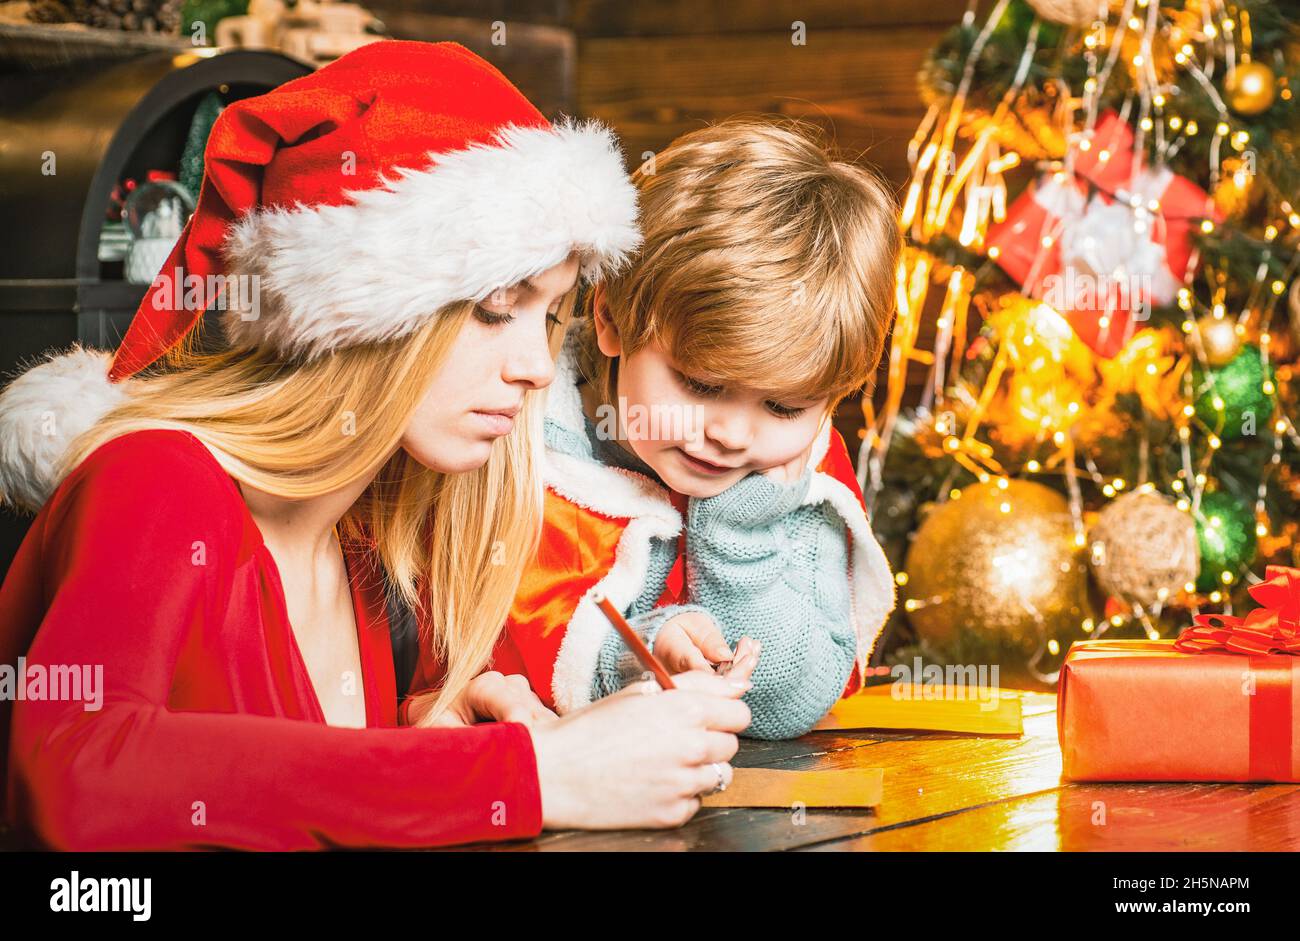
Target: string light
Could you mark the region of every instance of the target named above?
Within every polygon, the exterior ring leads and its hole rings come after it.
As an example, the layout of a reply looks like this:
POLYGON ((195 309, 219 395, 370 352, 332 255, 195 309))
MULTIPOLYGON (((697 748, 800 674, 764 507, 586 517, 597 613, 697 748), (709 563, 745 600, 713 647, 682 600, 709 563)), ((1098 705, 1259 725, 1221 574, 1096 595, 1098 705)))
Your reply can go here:
MULTIPOLYGON (((955 313, 947 298, 937 319, 929 284, 942 285, 955 264, 949 255, 922 247, 940 233, 996 262, 1004 247, 983 245, 992 218, 1001 223, 1006 213, 1006 187, 1000 176, 1023 161, 1037 163, 1039 154, 1012 152, 982 124, 971 125, 961 114, 979 53, 997 23, 990 22, 971 48, 964 76, 946 105, 932 106, 908 153, 914 172, 903 214, 915 257, 900 269, 899 305, 890 357, 890 391, 905 387, 909 363, 930 366, 932 379, 921 409, 963 416, 945 423, 937 419, 925 447, 951 456, 951 472, 937 491, 956 501, 963 493, 953 482, 975 479, 1007 492, 1013 470, 993 458, 1004 445, 1009 454, 1037 453, 1020 466, 1023 475, 1061 474, 1070 488, 1074 547, 1085 551, 1089 544, 1075 475, 1085 469, 1084 481, 1109 500, 1128 490, 1171 494, 1179 510, 1197 516, 1197 524, 1221 529, 1225 521, 1199 517, 1206 485, 1221 486, 1215 456, 1236 433, 1223 431, 1228 407, 1211 382, 1220 363, 1209 359, 1196 334, 1197 320, 1206 313, 1221 321, 1232 315, 1233 330, 1241 342, 1256 342, 1267 369, 1260 386, 1276 408, 1284 405, 1277 388, 1290 380, 1289 363, 1269 368, 1269 322, 1297 269, 1285 267, 1293 237, 1287 232, 1287 252, 1268 256, 1284 224, 1300 230, 1300 213, 1284 201, 1256 245, 1264 255, 1248 299, 1229 290, 1235 269, 1217 267, 1221 250, 1214 244, 1207 262, 1195 246, 1177 294, 1178 323, 1187 340, 1156 324, 1137 324, 1137 334, 1161 335, 1157 353, 1116 360, 1121 368, 1103 376, 1097 396, 1085 375, 1102 374, 1086 347, 1080 357, 1034 327, 1037 313, 1026 303, 1014 343, 998 328, 984 307, 979 307, 984 348, 993 352, 992 366, 958 383, 958 368, 975 359, 977 348, 966 344, 965 308, 955 313), (1116 467, 1095 466, 1083 444, 1098 441, 1097 425, 1114 406, 1116 394, 1133 394, 1139 409, 1133 426, 1143 434, 1134 483, 1112 475, 1116 467), (1143 412, 1175 428, 1183 466, 1174 476, 1163 476, 1163 460, 1145 438, 1152 427, 1143 412), (1020 440, 980 433, 980 425, 1013 429, 1006 417, 1013 417, 1020 440), (1194 297, 1191 279, 1205 275, 1210 297, 1194 297), (995 188, 1000 188, 1001 216, 993 207, 995 188), (933 353, 916 342, 934 336, 933 353), (1206 414, 1202 397, 1208 391, 1213 414, 1206 414), (1154 467, 1159 483, 1145 480, 1154 467), (922 317, 934 324, 934 332, 923 326, 922 317)), ((1065 116, 1066 156, 1040 165, 1066 188, 1076 181, 1072 156, 1096 150, 1100 163, 1116 161, 1116 144, 1093 130, 1112 65, 1129 60, 1138 70, 1130 76, 1135 114, 1125 111, 1124 121, 1155 137, 1117 155, 1141 165, 1149 152, 1152 171, 1175 166, 1173 155, 1198 158, 1208 150, 1211 186, 1217 201, 1265 196, 1263 185, 1251 190, 1255 169, 1248 157, 1224 156, 1223 145, 1242 152, 1253 140, 1222 99, 1222 71, 1250 61, 1249 35, 1243 20, 1239 47, 1233 45, 1238 29, 1231 18, 1175 23, 1162 12, 1130 17, 1082 36, 1088 68, 1083 100, 1071 99, 1070 109, 1081 109, 1083 117, 1065 116), (1206 148, 1197 148, 1198 120, 1166 110, 1189 97, 1171 81, 1187 84, 1198 81, 1207 110, 1197 112, 1207 129, 1206 148), (1166 69, 1170 47, 1183 73, 1166 69)), ((887 439, 898 409, 892 400, 880 415, 864 403, 874 433, 863 437, 881 459, 861 473, 881 476, 887 439)), ((1134 230, 1142 236, 1160 223, 1161 203, 1147 194, 1111 193, 1132 210, 1134 230)), ((1150 619, 1177 589, 1167 585, 1157 592, 1155 609, 1103 618, 1102 629, 1138 620, 1150 636, 1159 636, 1150 619)), ((1218 217, 1186 220, 1208 236, 1223 228, 1224 241, 1244 227, 1225 201, 1218 217)), ((1027 248, 1040 259, 1062 242, 1062 227, 1025 233, 1027 248)), ((1277 464, 1285 434, 1300 448, 1300 436, 1281 418, 1272 421, 1277 464)), ((988 124, 993 128, 1024 102, 1012 89, 988 124)), ((1270 532, 1260 482, 1254 533, 1262 540, 1270 532)), ((1186 582, 1178 604, 1205 603, 1193 580, 1186 582)), ((1104 339, 1115 323, 1109 308, 1091 318, 1104 339)), ((1228 570, 1214 573, 1219 586, 1234 586, 1244 575, 1228 570)), ((1078 347, 1078 339, 1060 311, 1043 306, 1065 324, 1065 337, 1078 347)), ((1012 82, 1019 83, 1035 61, 1032 48, 1012 82)), ((936 600, 907 599, 905 609, 911 612, 936 600)), ((1085 635, 1097 631, 1097 624, 1089 617, 1078 624, 1085 635)), ((1002 514, 1014 512, 1010 498, 997 503, 1002 514)), ((1132 0, 1140 11, 1159 6, 1146 0, 1132 0)), ((990 296, 983 287, 972 305, 986 303, 990 296)), ((899 587, 909 584, 906 571, 894 575, 899 587)), ((1225 594, 1217 588, 1207 596, 1218 604, 1225 594)), ((1290 90, 1279 80, 1281 98, 1290 99, 1290 90)), ((973 285, 964 289, 963 304, 970 302, 973 285)), ((1045 647, 1056 655, 1060 646, 1054 641, 1045 647)))

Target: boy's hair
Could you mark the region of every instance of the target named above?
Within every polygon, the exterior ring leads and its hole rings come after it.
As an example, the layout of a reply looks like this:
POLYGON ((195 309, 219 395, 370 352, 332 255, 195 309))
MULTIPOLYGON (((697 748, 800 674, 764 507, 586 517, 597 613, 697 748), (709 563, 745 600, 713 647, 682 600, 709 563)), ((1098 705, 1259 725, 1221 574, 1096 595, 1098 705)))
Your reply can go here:
MULTIPOLYGON (((832 159, 815 129, 799 123, 734 118, 681 136, 633 175, 639 194, 644 242, 630 268, 604 284, 606 307, 619 332, 625 355, 658 342, 686 373, 706 380, 757 388, 776 397, 829 400, 832 408, 846 395, 869 384, 879 364, 894 310, 896 268, 902 243, 895 198, 878 175, 862 167, 832 159)), ((589 317, 582 327, 583 370, 603 402, 614 402, 613 362, 599 353, 589 317)))

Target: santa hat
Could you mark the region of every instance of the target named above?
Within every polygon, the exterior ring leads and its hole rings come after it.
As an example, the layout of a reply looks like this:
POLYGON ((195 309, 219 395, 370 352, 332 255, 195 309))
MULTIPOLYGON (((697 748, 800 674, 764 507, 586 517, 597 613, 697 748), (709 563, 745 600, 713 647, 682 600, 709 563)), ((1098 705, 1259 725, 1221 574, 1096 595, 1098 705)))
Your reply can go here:
POLYGON ((27 370, 0 395, 0 498, 36 510, 57 484, 58 464, 69 442, 124 398, 121 382, 153 363, 181 341, 211 305, 220 308, 224 332, 236 344, 271 347, 289 358, 311 359, 334 349, 408 335, 449 303, 479 299, 564 261, 575 250, 588 282, 619 265, 638 242, 635 195, 612 132, 595 122, 551 124, 497 69, 457 44, 388 41, 366 45, 319 70, 261 96, 233 102, 212 127, 198 207, 135 316, 115 356, 77 349, 27 370))

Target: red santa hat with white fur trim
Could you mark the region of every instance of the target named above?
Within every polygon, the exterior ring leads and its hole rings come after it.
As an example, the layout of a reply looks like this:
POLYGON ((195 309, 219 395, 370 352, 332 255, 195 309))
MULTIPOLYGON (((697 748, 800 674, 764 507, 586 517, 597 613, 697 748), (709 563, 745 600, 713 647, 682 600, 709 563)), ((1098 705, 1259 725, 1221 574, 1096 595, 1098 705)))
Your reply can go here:
POLYGON ((186 335, 214 303, 232 344, 273 347, 289 358, 310 359, 334 349, 408 335, 449 303, 480 299, 578 254, 588 282, 617 267, 637 245, 636 198, 612 132, 595 122, 551 124, 495 67, 457 44, 387 41, 364 46, 306 77, 226 107, 211 132, 198 208, 138 310, 115 356, 76 348, 26 371, 0 395, 0 499, 35 511, 53 491, 67 445, 125 397, 124 381, 160 358, 186 335))

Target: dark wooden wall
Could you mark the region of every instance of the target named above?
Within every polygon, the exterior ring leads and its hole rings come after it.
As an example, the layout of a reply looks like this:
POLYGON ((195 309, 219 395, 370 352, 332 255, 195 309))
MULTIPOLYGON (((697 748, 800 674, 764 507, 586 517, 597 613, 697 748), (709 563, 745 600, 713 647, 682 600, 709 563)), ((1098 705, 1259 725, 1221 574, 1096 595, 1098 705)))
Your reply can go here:
POLYGON ((969 0, 751 0, 639 3, 610 0, 377 0, 372 6, 396 38, 457 40, 495 63, 550 116, 563 112, 603 118, 622 135, 630 162, 639 163, 642 152, 660 149, 676 136, 705 122, 742 112, 797 116, 824 125, 842 150, 879 166, 898 186, 906 179, 905 147, 924 110, 917 93, 916 74, 925 51, 965 13, 969 0), (793 22, 804 23, 805 45, 792 44, 793 22))

